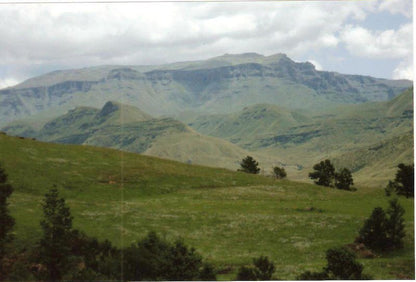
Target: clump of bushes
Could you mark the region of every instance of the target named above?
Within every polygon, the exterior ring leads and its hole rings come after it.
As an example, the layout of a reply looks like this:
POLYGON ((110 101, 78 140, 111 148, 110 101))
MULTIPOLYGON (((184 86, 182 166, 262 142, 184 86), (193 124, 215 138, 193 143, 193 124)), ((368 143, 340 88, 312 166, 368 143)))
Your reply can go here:
POLYGON ((273 262, 269 260, 267 256, 261 256, 258 258, 253 258, 253 266, 243 266, 239 269, 236 280, 251 281, 255 281, 260 280, 258 281, 272 280, 272 276, 275 270, 275 267, 273 262))
POLYGON ((324 267, 321 272, 315 272, 307 271, 301 274, 298 278, 300 280, 353 280, 371 279, 371 277, 363 273, 363 265, 356 260, 356 255, 351 251, 344 247, 337 247, 339 248, 328 249, 326 253, 327 266, 324 267))

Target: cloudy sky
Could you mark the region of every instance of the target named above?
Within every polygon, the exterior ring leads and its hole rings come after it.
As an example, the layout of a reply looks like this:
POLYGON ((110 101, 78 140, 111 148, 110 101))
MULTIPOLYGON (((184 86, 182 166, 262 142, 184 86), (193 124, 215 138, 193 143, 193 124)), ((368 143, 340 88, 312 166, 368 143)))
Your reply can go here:
POLYGON ((413 79, 413 13, 412 0, 318 1, 190 2, 142 2, 130 3, 104 0, 100 3, 86 3, 80 0, 70 3, 55 3, 63 0, 33 1, 29 4, 24 0, 0 1, 0 88, 14 85, 28 78, 55 70, 109 64, 161 64, 169 62, 204 59, 228 53, 254 52, 265 55, 285 53, 295 61, 310 61, 319 69, 344 73, 369 75, 377 77, 398 79, 402 78, 413 79))

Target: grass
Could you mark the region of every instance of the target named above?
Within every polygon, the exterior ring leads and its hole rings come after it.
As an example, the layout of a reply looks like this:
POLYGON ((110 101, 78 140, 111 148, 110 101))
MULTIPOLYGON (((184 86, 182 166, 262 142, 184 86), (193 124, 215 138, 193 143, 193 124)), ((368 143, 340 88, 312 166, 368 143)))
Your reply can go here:
MULTIPOLYGON (((224 170, 183 164, 114 150, 91 147, 51 144, 0 135, 0 156, 15 190, 10 200, 10 207, 17 224, 15 228, 16 237, 15 244, 21 247, 33 245, 40 236, 41 203, 45 192, 55 184, 64 198, 65 197, 74 217, 74 227, 100 239, 108 239, 118 246, 128 246, 152 230, 171 240, 182 237, 188 245, 193 246, 220 271, 219 279, 230 280, 235 278, 239 266, 251 263, 252 258, 266 254, 276 265, 275 278, 290 280, 305 270, 319 271, 325 264, 325 251, 329 248, 347 244, 353 241, 364 221, 376 206, 388 207, 388 200, 381 189, 358 187, 358 192, 348 192, 307 184, 288 181, 276 181, 269 178, 224 170)), ((400 202, 406 210, 405 218, 407 235, 404 249, 372 259, 359 259, 365 266, 365 272, 377 279, 414 278, 414 200, 401 198, 400 202)))

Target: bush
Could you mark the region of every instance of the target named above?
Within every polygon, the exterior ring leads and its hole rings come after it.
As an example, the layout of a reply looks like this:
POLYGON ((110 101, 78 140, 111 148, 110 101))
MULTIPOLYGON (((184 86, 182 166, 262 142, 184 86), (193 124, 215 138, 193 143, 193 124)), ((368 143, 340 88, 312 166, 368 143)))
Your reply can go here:
POLYGON ((194 248, 189 248, 180 240, 170 243, 162 239, 154 232, 150 232, 148 235, 136 244, 131 246, 124 251, 124 258, 123 262, 124 270, 124 279, 129 280, 216 280, 215 273, 213 267, 207 263, 203 264, 201 255, 197 254, 194 248))
POLYGON ((299 281, 300 280, 351 280, 372 279, 367 275, 362 274, 363 268, 362 264, 356 261, 356 257, 354 253, 344 247, 340 247, 327 250, 326 255, 327 262, 327 266, 323 268, 323 271, 319 272, 313 272, 307 271, 298 276, 299 281))
POLYGON ((273 168, 273 172, 276 178, 278 179, 282 179, 287 177, 287 174, 284 168, 281 168, 276 166, 276 167, 273 168))
POLYGON ((258 280, 264 281, 267 280, 272 280, 272 275, 275 270, 275 266, 274 266, 273 262, 269 261, 268 257, 262 256, 258 257, 260 258, 254 258, 253 261, 253 265, 255 266, 249 266, 251 267, 244 266, 240 267, 240 268, 237 275, 237 280, 253 281, 258 280))
POLYGON ((344 168, 339 172, 335 173, 335 185, 338 189, 347 190, 351 190, 350 186, 354 185, 352 175, 349 169, 344 168))

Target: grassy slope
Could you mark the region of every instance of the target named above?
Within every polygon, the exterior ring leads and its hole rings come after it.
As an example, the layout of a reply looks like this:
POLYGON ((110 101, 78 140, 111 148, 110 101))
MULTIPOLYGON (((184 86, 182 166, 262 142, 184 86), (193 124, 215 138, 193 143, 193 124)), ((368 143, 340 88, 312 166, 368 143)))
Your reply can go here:
MULTIPOLYGON (((224 272, 218 278, 233 279, 239 265, 250 263, 252 258, 262 254, 270 257, 277 265, 276 277, 283 279, 292 279, 305 269, 318 270, 324 265, 324 253, 326 249, 352 242, 364 220, 375 206, 387 206, 387 201, 381 190, 361 188, 353 193, 287 181, 273 181, 272 179, 219 169, 194 166, 109 149, 81 146, 50 144, 0 135, 0 152, 1 160, 15 189, 11 202, 12 213, 16 220, 16 245, 32 244, 39 237, 42 195, 55 184, 66 199, 75 218, 75 227, 101 239, 109 239, 117 245, 128 245, 152 229, 169 238, 182 237, 224 272)), ((404 249, 387 257, 372 259, 362 259, 367 273, 372 274, 377 279, 404 277, 414 278, 413 200, 400 199, 406 210, 407 235, 404 249)))

